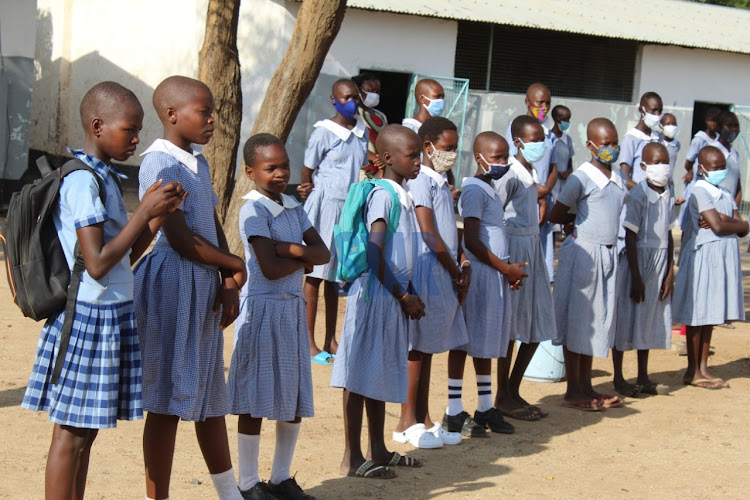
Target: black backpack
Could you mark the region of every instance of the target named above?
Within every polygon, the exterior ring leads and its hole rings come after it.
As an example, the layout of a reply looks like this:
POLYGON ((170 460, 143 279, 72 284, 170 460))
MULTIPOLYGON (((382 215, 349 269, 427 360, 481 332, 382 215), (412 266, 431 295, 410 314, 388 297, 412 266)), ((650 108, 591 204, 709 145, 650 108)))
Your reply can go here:
MULTIPOLYGON (((73 318, 79 281, 85 268, 78 244, 75 249, 76 260, 73 270, 69 269, 52 216, 59 198, 60 187, 63 177, 75 171, 88 170, 98 182, 100 199, 105 203, 106 193, 102 179, 87 165, 79 159, 71 159, 58 169, 51 170, 45 157, 36 161, 44 177, 31 184, 25 185, 22 190, 13 194, 8 207, 4 232, 0 236, 5 259, 8 281, 14 302, 21 310, 24 315, 38 321, 55 315, 66 309, 66 314, 60 341, 60 353, 66 353, 73 318)), ((58 357, 53 376, 53 383, 57 382, 65 354, 58 357)))

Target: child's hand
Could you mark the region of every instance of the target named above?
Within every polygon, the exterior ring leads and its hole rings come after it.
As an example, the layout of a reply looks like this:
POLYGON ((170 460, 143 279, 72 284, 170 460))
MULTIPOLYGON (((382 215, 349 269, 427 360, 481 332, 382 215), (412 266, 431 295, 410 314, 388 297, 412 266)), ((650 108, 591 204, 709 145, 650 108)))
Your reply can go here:
POLYGON ((400 305, 407 317, 417 320, 424 317, 424 304, 418 295, 408 294, 399 300, 400 305))
POLYGON ((663 300, 667 299, 667 297, 672 298, 674 291, 674 276, 673 271, 671 268, 665 277, 664 282, 662 283, 660 299, 663 300))
POLYGON ((571 171, 567 170, 559 172, 558 173, 558 177, 563 180, 567 180, 571 173, 571 171))
POLYGON ((232 278, 225 278, 222 284, 219 288, 216 295, 213 308, 213 312, 214 316, 218 314, 220 309, 222 314, 219 328, 223 329, 232 324, 239 314, 239 290, 237 282, 232 278))
POLYGON ((683 180, 686 185, 690 183, 693 179, 694 174, 692 169, 691 168, 682 178, 683 180))
POLYGON ((528 274, 524 272, 522 268, 527 266, 529 262, 520 262, 516 263, 510 263, 503 274, 511 285, 511 288, 515 290, 521 287, 523 278, 528 277, 528 274))
POLYGON ((574 229, 575 229, 574 222, 569 222, 563 226, 563 231, 566 237, 573 233, 574 229))
POLYGON ((301 259, 303 256, 303 249, 302 245, 297 244, 288 242, 274 242, 274 246, 277 256, 281 258, 296 259, 301 259))
POLYGON ((247 280, 247 275, 246 268, 243 268, 242 270, 235 273, 232 277, 236 283, 237 287, 241 289, 243 287, 247 280))
POLYGON ((539 223, 540 227, 544 225, 547 221, 547 203, 546 199, 539 199, 538 203, 539 207, 539 223))
POLYGON ((457 280, 454 281, 458 291, 458 301, 460 306, 465 302, 471 279, 471 266, 467 266, 465 267, 461 267, 461 272, 457 280))
POLYGON ((174 212, 189 192, 183 190, 181 185, 174 181, 162 185, 163 180, 160 179, 148 188, 141 201, 140 205, 146 212, 149 219, 164 217, 174 212))
POLYGON ((454 189, 454 186, 450 185, 450 187, 452 194, 453 198, 453 202, 456 203, 460 197, 461 191, 459 190, 454 189))
POLYGON ((297 188, 297 192, 301 198, 302 200, 306 200, 310 194, 313 188, 313 183, 311 182, 307 182, 309 183, 304 183, 300 184, 297 188))
POLYGON ((633 280, 631 286, 630 298, 636 303, 644 302, 645 298, 645 286, 641 278, 637 280, 633 280))
POLYGON ((380 170, 384 169, 385 165, 379 154, 374 154, 371 159, 373 165, 377 168, 375 169, 380 170))

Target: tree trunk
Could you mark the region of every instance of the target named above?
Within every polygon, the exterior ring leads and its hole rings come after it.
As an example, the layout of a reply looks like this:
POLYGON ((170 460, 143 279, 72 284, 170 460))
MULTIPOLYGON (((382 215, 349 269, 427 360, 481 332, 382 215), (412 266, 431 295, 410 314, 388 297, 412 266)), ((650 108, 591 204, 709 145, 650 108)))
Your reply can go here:
POLYGON ((242 109, 241 77, 237 44, 237 36, 240 0, 209 0, 206 22, 205 40, 199 55, 198 78, 212 90, 215 104, 215 128, 214 135, 204 150, 204 154, 210 166, 213 185, 219 199, 217 210, 220 218, 224 221, 234 188, 238 146, 239 146, 242 109))
MULTIPOLYGON (((329 49, 340 29, 346 8, 346 0, 304 0, 299 10, 290 42, 286 53, 270 82, 252 130, 251 134, 263 132, 274 134, 285 142, 300 110, 313 88, 329 49)), ((229 247, 233 252, 241 255, 243 251, 238 230, 238 221, 239 209, 244 201, 240 198, 254 187, 243 171, 239 173, 235 184, 234 191, 223 221, 226 228, 229 247)))

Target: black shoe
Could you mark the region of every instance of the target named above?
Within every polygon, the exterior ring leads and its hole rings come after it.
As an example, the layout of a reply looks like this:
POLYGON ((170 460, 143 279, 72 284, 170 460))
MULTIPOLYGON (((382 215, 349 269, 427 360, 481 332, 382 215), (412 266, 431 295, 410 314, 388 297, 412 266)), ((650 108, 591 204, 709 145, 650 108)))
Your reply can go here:
POLYGON ((471 417, 466 411, 465 411, 453 416, 449 416, 447 413, 443 415, 442 426, 449 432, 460 432, 463 436, 472 437, 486 437, 486 432, 484 427, 476 422, 471 417))
POLYGON ((513 425, 505 421, 501 413, 495 408, 493 407, 483 412, 475 411, 474 416, 474 421, 485 428, 489 428, 492 432, 510 434, 515 430, 513 425))
POLYGON ((281 500, 316 500, 316 497, 305 493, 297 483, 294 477, 292 477, 278 484, 274 484, 269 481, 268 488, 275 497, 281 500))
POLYGON ((239 490, 244 500, 277 500, 277 497, 270 492, 268 484, 262 481, 260 481, 248 490, 239 490))

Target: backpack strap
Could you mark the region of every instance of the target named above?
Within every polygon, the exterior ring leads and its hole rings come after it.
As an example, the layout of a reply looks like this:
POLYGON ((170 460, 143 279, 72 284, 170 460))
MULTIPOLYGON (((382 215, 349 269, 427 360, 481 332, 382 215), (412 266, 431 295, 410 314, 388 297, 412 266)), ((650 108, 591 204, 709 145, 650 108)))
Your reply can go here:
POLYGON ((392 185, 388 181, 377 179, 372 179, 370 182, 386 190, 391 195, 392 203, 388 222, 387 220, 388 237, 397 231, 397 229, 401 212, 401 203, 398 194, 392 185))

